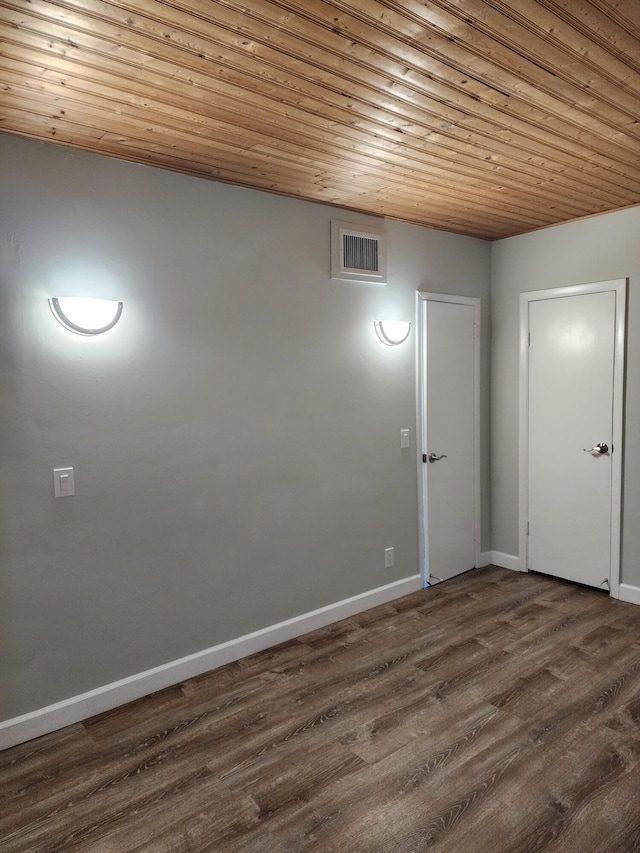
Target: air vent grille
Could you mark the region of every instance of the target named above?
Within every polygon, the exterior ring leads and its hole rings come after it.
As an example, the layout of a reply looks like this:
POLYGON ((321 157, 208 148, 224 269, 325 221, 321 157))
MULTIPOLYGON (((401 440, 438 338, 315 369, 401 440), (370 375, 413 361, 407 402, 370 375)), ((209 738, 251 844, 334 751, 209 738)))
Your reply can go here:
POLYGON ((331 224, 331 274, 334 279, 372 283, 386 284, 386 258, 385 235, 383 230, 367 226, 363 227, 344 222, 333 220, 331 224))
POLYGON ((348 234, 343 234, 343 248, 344 268, 352 270, 363 271, 379 272, 379 265, 378 238, 369 238, 346 233, 348 234))

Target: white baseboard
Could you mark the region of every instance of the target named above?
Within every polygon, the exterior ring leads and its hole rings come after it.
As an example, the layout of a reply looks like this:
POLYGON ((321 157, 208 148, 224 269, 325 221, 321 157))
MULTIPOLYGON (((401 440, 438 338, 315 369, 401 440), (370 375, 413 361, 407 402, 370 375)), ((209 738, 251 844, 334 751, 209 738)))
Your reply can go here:
POLYGON ((415 575, 321 608, 179 659, 0 723, 0 750, 21 743, 75 723, 237 660, 361 612, 386 603, 422 588, 421 575, 415 575))
POLYGON ((492 565, 513 570, 520 571, 519 558, 518 556, 512 555, 497 551, 492 550, 481 553, 481 566, 492 565))
POLYGON ((635 604, 640 604, 640 587, 628 584, 622 583, 619 586, 619 591, 618 598, 623 601, 635 604))

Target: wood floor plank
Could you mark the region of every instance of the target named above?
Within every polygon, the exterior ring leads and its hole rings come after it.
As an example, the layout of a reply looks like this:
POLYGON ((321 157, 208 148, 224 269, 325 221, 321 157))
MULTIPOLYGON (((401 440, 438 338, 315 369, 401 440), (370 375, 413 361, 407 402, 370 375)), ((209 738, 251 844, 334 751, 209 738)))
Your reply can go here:
POLYGON ((448 827, 447 844, 451 849, 483 849, 490 849, 495 838, 509 839, 510 851, 528 851, 547 850, 560 841, 570 824, 589 802, 603 798, 609 789, 616 786, 633 765, 616 751, 596 728, 587 733, 581 728, 578 736, 572 737, 558 750, 531 750, 515 772, 510 775, 508 793, 500 804, 496 800, 486 803, 479 818, 472 827, 462 821, 448 827))
POLYGON ((486 707, 470 711, 469 717, 460 720, 462 728, 433 738, 429 735, 389 756, 373 767, 374 774, 357 773, 348 780, 349 784, 339 783, 320 795, 311 807, 290 816, 281 829, 291 850, 351 850, 416 849, 416 839, 411 837, 414 826, 423 824, 425 814, 436 814, 447 807, 454 789, 469 784, 470 768, 480 775, 495 773, 495 764, 504 764, 505 773, 517 746, 522 723, 486 707), (402 838, 406 839, 404 846, 395 847, 394 842, 402 838))
POLYGON ((107 850, 131 851, 147 845, 151 833, 156 852, 163 849, 171 850, 172 834, 178 829, 190 828, 189 844, 206 842, 213 837, 220 842, 241 837, 260 822, 259 808, 250 794, 233 795, 211 774, 204 768, 184 778, 170 790, 165 791, 136 810, 128 809, 110 814, 98 829, 98 836, 95 825, 87 828, 85 836, 79 839, 75 847, 69 846, 67 840, 63 838, 61 849, 82 853, 97 844, 103 845, 107 850), (199 834, 194 837, 193 820, 200 815, 206 815, 206 820, 199 822, 199 834))
POLYGON ((32 785, 42 778, 50 778, 53 771, 64 772, 94 752, 94 745, 82 724, 75 724, 58 731, 0 752, 0 817, 4 812, 1 805, 10 802, 18 789, 22 797, 26 786, 32 785), (55 751, 55 763, 50 759, 55 751))
POLYGON ((640 608, 564 581, 488 567, 353 617, 0 754, 0 850, 4 853, 59 851, 66 853, 333 853, 413 853, 430 850, 452 853, 624 853, 640 850, 640 819, 636 805, 640 774, 640 608))
POLYGON ((548 848, 551 853, 568 853, 568 851, 588 850, 592 853, 636 853, 640 848, 640 817, 637 808, 623 807, 623 803, 637 802, 637 795, 640 788, 640 767, 637 763, 615 786, 611 786, 605 796, 589 803, 580 813, 580 820, 568 821, 563 837, 548 848))

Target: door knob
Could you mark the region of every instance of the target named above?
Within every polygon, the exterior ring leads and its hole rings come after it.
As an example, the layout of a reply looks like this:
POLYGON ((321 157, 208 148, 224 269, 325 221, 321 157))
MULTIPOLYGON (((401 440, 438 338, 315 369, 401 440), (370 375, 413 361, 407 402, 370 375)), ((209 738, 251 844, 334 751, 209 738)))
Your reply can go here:
POLYGON ((433 453, 430 453, 428 457, 428 462, 433 463, 443 458, 447 458, 447 454, 438 455, 432 452, 433 453))
POLYGON ((609 449, 608 445, 604 442, 601 442, 589 449, 584 448, 584 452, 593 453, 597 453, 601 455, 607 453, 609 449))

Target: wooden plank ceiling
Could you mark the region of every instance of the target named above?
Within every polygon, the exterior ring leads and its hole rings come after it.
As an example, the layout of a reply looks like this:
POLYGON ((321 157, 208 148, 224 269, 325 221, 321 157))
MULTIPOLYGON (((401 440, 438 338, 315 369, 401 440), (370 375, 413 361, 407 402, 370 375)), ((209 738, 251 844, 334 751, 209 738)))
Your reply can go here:
POLYGON ((6 131, 209 178, 490 239, 640 202, 640 2, 634 0, 266 0, 0 0, 0 128, 6 131))

